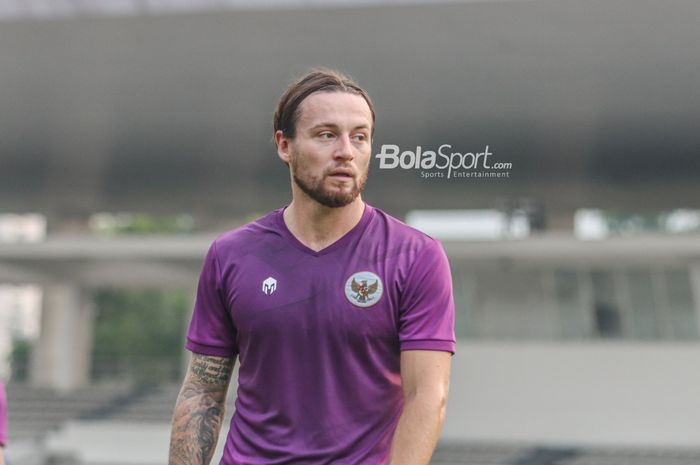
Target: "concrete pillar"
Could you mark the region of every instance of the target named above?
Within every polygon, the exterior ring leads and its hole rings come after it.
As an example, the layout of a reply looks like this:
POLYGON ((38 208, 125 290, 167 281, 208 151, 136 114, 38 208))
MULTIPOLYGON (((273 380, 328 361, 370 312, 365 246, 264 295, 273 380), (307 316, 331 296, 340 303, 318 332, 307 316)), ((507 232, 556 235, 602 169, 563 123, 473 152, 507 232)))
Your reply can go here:
POLYGON ((693 262, 689 267, 689 274, 695 312, 695 319, 697 327, 697 333, 700 337, 700 262, 693 262))
POLYGON ((89 384, 94 315, 94 304, 89 293, 77 286, 66 284, 58 284, 44 287, 40 334, 32 351, 30 379, 34 386, 47 387, 67 391, 89 384))

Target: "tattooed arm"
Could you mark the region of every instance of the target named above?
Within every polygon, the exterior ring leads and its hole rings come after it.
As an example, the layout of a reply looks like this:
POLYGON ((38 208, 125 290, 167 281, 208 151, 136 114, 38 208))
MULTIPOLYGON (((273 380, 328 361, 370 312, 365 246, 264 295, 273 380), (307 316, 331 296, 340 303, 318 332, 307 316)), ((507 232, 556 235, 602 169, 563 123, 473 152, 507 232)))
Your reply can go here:
POLYGON ((208 465, 213 455, 223 418, 226 395, 235 360, 234 358, 211 356, 193 353, 189 368, 175 406, 170 443, 169 465, 208 465))

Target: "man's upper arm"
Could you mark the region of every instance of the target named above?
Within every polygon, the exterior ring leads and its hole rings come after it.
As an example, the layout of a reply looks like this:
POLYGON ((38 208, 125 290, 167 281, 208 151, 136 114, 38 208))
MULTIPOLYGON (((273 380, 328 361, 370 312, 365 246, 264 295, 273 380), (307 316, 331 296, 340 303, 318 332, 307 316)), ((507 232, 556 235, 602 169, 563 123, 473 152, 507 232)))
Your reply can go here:
POLYGON ((456 344, 454 327, 455 313, 452 285, 451 273, 446 254, 438 241, 432 240, 418 254, 411 265, 401 289, 399 315, 399 336, 400 350, 420 350, 443 351, 454 353, 456 344))
POLYGON ((449 387, 449 379, 452 353, 446 351, 430 350, 405 350, 401 352, 400 365, 403 392, 406 399, 419 395, 434 395, 446 400, 449 387))
POLYGON ((198 283, 195 303, 187 334, 186 348, 195 353, 228 358, 233 357, 238 353, 237 342, 237 331, 231 316, 225 283, 222 280, 217 251, 217 241, 214 241, 208 251, 203 264, 198 283))
POLYGON ((236 340, 236 330, 230 315, 217 252, 217 241, 214 240, 205 257, 199 279, 194 309, 188 330, 186 348, 193 352, 181 394, 208 393, 217 393, 217 400, 226 394, 232 373, 237 353, 236 340))
POLYGON ((217 393, 221 393, 225 394, 228 388, 231 378, 235 362, 235 357, 228 357, 214 356, 196 353, 192 353, 192 356, 183 388, 189 387, 202 392, 217 393))

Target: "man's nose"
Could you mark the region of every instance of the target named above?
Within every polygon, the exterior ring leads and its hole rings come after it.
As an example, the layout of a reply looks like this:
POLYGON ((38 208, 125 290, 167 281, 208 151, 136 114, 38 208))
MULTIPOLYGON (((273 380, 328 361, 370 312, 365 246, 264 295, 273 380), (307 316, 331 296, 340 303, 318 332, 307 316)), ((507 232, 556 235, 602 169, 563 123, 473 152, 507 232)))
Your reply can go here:
POLYGON ((351 160, 354 158, 353 146, 349 134, 342 134, 338 139, 338 144, 334 154, 334 158, 340 159, 351 160))

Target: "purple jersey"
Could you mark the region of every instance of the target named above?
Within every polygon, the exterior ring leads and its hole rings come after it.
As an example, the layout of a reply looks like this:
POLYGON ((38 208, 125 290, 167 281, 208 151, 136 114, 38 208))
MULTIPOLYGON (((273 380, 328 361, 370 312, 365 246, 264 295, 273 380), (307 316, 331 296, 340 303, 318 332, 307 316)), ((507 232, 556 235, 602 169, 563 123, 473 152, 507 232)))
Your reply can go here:
POLYGON ((454 309, 449 264, 440 243, 368 204, 358 224, 338 241, 315 253, 292 235, 283 221, 283 209, 275 210, 261 219, 219 236, 210 247, 200 277, 196 302, 186 344, 189 350, 202 354, 231 357, 238 355, 240 362, 236 405, 222 461, 224 465, 253 464, 331 464, 374 465, 387 463, 392 437, 404 405, 400 375, 400 350, 420 349, 455 352, 454 309))
POLYGON ((5 389, 4 385, 0 380, 0 446, 5 446, 7 442, 7 405, 5 389))

